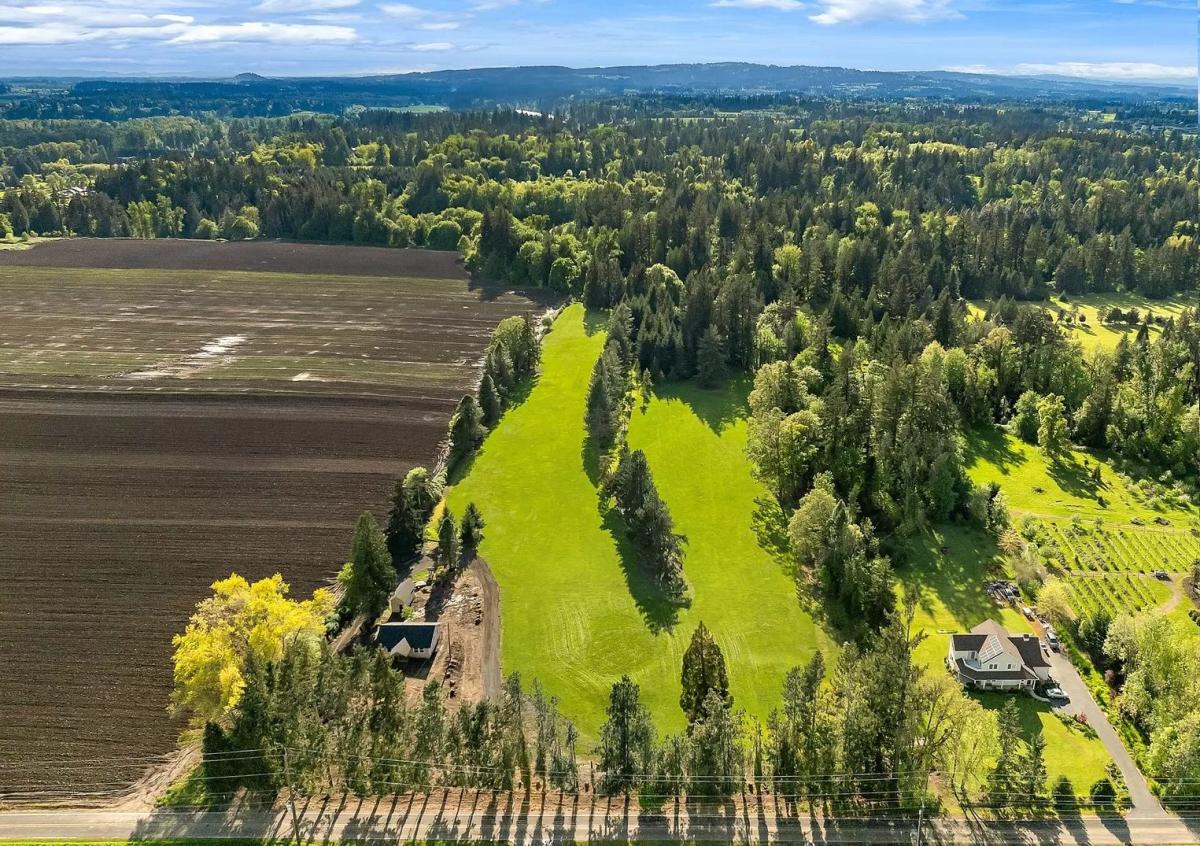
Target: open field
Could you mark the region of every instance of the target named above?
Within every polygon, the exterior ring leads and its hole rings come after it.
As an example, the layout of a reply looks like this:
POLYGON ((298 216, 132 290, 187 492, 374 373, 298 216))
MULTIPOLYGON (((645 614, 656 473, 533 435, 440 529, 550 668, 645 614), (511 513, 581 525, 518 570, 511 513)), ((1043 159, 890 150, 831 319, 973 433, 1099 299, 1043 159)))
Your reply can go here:
POLYGON ((611 684, 626 672, 640 684, 643 696, 663 729, 679 730, 684 722, 678 706, 680 659, 700 619, 713 631, 728 658, 734 703, 761 717, 777 698, 784 672, 829 643, 796 599, 794 580, 759 543, 755 527, 763 528, 767 491, 751 478, 744 450, 743 392, 739 387, 708 393, 688 386, 657 391, 646 411, 634 408, 630 444, 645 449, 658 485, 681 531, 689 537, 684 571, 694 597, 691 606, 676 612, 661 602, 634 560, 619 520, 598 512, 595 457, 586 450, 583 412, 588 376, 604 342, 603 332, 588 329, 582 307, 574 306, 561 315, 545 342, 543 372, 526 402, 510 410, 485 443, 465 480, 453 489, 448 500, 457 514, 473 499, 488 522, 481 553, 489 562, 502 589, 503 633, 501 642, 503 670, 537 678, 558 698, 564 712, 577 720, 587 745, 596 738, 611 684))
MULTIPOLYGON (((1085 351, 1115 349, 1122 337, 1128 337, 1131 342, 1137 331, 1137 326, 1102 321, 1100 315, 1101 309, 1106 313, 1116 306, 1126 312, 1136 308, 1142 317, 1149 313, 1152 318, 1178 316, 1186 307, 1196 308, 1200 303, 1195 295, 1184 294, 1161 300, 1155 300, 1130 293, 1109 293, 1071 296, 1064 300, 1055 296, 1039 304, 1060 321, 1067 315, 1072 320, 1063 324, 1069 336, 1080 341, 1085 351)), ((968 314, 975 319, 982 319, 988 305, 986 301, 973 301, 968 303, 968 314)), ((1162 330, 1151 321, 1150 336, 1153 340, 1162 330)))
MULTIPOLYGON (((1081 342, 1086 350, 1099 349, 1114 350, 1122 337, 1128 337, 1131 342, 1138 331, 1136 326, 1127 326, 1123 323, 1107 323, 1101 320, 1101 309, 1106 313, 1114 307, 1118 307, 1127 312, 1134 307, 1143 318, 1148 312, 1152 318, 1177 316, 1188 306, 1197 307, 1197 298, 1183 295, 1163 300, 1153 300, 1133 294, 1119 293, 1110 293, 1069 297, 1064 301, 1057 297, 1051 298, 1048 308, 1059 320, 1064 315, 1069 315, 1073 318, 1068 326, 1070 334, 1081 342)), ((1150 329, 1151 339, 1155 338, 1161 331, 1152 321, 1150 329)))
MULTIPOLYGON (((348 551, 354 518, 366 508, 382 513, 394 479, 416 463, 432 463, 455 401, 471 384, 490 329, 507 314, 532 311, 535 304, 514 295, 486 297, 470 290, 465 277, 434 279, 330 276, 315 257, 310 275, 214 270, 100 270, 10 267, 0 258, 0 575, 5 587, 0 593, 0 761, 27 763, 20 771, 0 770, 0 788, 129 781, 137 767, 61 765, 54 762, 155 755, 171 749, 178 729, 165 715, 171 682, 170 639, 213 580, 236 570, 254 578, 281 571, 296 593, 305 593, 333 576, 348 551), (245 340, 205 350, 231 336, 245 340)), ((18 254, 25 260, 52 246, 104 250, 108 242, 52 242, 18 254)), ((392 270, 402 273, 405 252, 380 250, 392 270)), ((156 242, 164 256, 189 242, 156 242)), ((428 256, 415 254, 416 267, 427 267, 428 256)))

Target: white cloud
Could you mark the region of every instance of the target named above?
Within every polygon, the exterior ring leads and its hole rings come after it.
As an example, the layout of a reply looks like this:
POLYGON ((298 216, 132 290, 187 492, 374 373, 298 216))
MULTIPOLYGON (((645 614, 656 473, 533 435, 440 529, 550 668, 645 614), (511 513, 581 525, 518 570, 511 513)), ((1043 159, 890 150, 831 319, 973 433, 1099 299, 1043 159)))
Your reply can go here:
POLYGON ((169 41, 175 44, 196 43, 259 42, 287 44, 348 43, 356 40, 356 31, 349 27, 312 24, 287 24, 272 22, 244 22, 235 24, 205 24, 190 26, 169 41))
POLYGON ((253 42, 287 44, 347 43, 357 40, 357 32, 351 27, 316 24, 290 24, 266 21, 251 21, 221 24, 201 24, 189 15, 167 13, 155 14, 107 8, 98 4, 63 4, 55 5, 0 6, 0 45, 56 45, 100 41, 108 42, 115 48, 142 41, 176 44, 212 44, 232 42, 253 42))
POLYGON ((821 12, 810 16, 811 20, 821 25, 856 24, 883 21, 894 21, 918 23, 962 17, 952 6, 952 0, 819 0, 823 8, 821 12))
POLYGON ((1049 64, 1026 63, 1016 66, 1017 73, 1042 75, 1051 74, 1093 79, 1124 80, 1196 80, 1198 69, 1194 66, 1171 66, 1146 62, 1060 62, 1049 64))
POLYGON ((385 15, 404 21, 418 29, 429 31, 445 31, 457 29, 461 25, 459 21, 452 18, 438 16, 432 11, 405 3, 381 4, 380 9, 385 15))
POLYGON ((433 42, 431 43, 424 43, 411 45, 412 50, 420 52, 442 52, 454 49, 454 44, 447 42, 433 42))
POLYGON ((718 8, 767 9, 773 9, 781 11, 791 11, 803 8, 804 4, 796 0, 715 0, 708 5, 718 8))
POLYGON ((253 8, 257 11, 279 14, 312 12, 317 11, 325 11, 350 7, 357 5, 361 0, 263 0, 253 8))
POLYGON ((1164 81, 1168 80, 1189 81, 1197 79, 1198 69, 1194 66, 1177 66, 1143 62, 1060 62, 1056 63, 1024 63, 1009 67, 1001 67, 986 65, 955 65, 944 67, 945 71, 978 74, 1018 75, 1054 75, 1108 81, 1164 81))

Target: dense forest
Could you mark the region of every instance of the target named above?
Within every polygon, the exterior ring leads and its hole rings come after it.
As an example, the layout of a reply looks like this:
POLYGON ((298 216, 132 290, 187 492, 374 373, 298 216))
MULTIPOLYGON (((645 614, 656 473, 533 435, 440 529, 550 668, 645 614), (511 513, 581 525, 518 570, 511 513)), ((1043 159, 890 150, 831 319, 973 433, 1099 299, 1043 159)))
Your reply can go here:
MULTIPOLYGON (((797 779, 837 772, 888 776, 889 799, 910 801, 924 790, 900 774, 927 772, 962 739, 932 734, 926 719, 949 719, 949 694, 914 670, 904 612, 896 608, 892 570, 904 565, 905 539, 942 520, 973 521, 1000 537, 1011 527, 1001 491, 974 487, 964 471, 964 431, 1000 423, 1051 453, 1074 445, 1108 452, 1156 478, 1194 480, 1200 473, 1200 320, 1193 306, 1167 318, 1116 308, 1102 318, 1133 329, 1112 352, 1084 348, 1071 334, 1073 297, 1117 293, 1195 304, 1200 293, 1200 173, 1194 132, 1094 122, 1073 108, 877 102, 730 100, 721 113, 677 98, 580 101, 545 116, 510 110, 423 114, 378 110, 271 118, 163 117, 108 123, 82 120, 0 121, 0 238, 45 235, 315 240, 460 251, 477 277, 515 287, 547 288, 611 313, 617 342, 597 365, 587 411, 591 434, 621 454, 607 487, 641 547, 654 551, 666 590, 682 593, 687 564, 642 456, 620 450, 620 419, 631 385, 741 373, 751 377, 749 451, 757 472, 789 516, 791 554, 816 580, 858 646, 846 652, 831 689, 821 688, 822 666, 796 672, 766 739, 741 736, 725 696, 693 696, 688 735, 659 746, 629 687, 614 687, 607 735, 599 751, 609 790, 643 786, 653 779, 741 782, 743 762, 797 779), (847 705, 838 725, 816 725, 827 696, 847 705), (896 678, 911 678, 911 700, 895 700, 896 678)), ((1185 793, 1200 777, 1200 720, 1184 678, 1160 678, 1147 663, 1152 630, 1128 621, 1102 651, 1128 671, 1143 701, 1136 716, 1161 760, 1172 747, 1192 750, 1169 767, 1185 793), (1170 691, 1171 709, 1150 703, 1170 691)), ((262 701, 279 685, 327 673, 388 697, 389 676, 362 657, 339 669, 321 655, 298 654, 276 672, 252 667, 262 701)), ((469 451, 500 412, 496 392, 513 361, 491 358, 480 397, 459 408, 455 452, 469 451)), ((493 712, 465 716, 437 742, 458 750, 467 731, 487 725, 505 737, 496 755, 513 772, 510 734, 526 701, 515 686, 493 712)), ((994 796, 1018 793, 1016 765, 1002 748, 994 796)), ((398 773, 346 773, 351 784, 391 783, 398 773)), ((482 765, 448 751, 445 760, 482 765)))

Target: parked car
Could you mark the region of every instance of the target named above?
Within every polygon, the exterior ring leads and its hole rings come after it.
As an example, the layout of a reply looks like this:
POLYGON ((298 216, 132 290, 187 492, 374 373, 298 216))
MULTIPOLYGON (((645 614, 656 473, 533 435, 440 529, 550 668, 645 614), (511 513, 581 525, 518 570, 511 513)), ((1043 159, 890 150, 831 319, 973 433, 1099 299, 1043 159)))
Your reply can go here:
POLYGON ((1170 575, 1165 571, 1160 569, 1153 571, 1154 577, 1159 580, 1168 581, 1170 580, 1170 575))
POLYGON ((1034 616, 1033 610, 1028 606, 1022 606, 1022 612, 1025 617, 1032 620, 1034 616))
POLYGON ((1063 690, 1058 687, 1052 687, 1046 690, 1046 696, 1052 700, 1069 701, 1069 699, 1063 690))
POLYGON ((1046 639, 1049 644, 1051 649, 1057 653, 1060 649, 1060 642, 1056 634, 1051 628, 1046 631, 1046 639))

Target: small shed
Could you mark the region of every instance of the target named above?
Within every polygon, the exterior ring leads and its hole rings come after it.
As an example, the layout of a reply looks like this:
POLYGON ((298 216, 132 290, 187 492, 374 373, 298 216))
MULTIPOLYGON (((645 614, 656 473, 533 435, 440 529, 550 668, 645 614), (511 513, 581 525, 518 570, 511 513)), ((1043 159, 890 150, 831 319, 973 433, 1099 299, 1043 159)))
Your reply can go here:
POLYGON ((398 614, 406 607, 412 604, 413 597, 416 589, 416 583, 411 579, 405 579, 399 583, 390 598, 390 609, 393 614, 398 614))
POLYGON ((409 622, 382 623, 376 630, 376 642, 392 656, 422 658, 430 658, 435 654, 440 637, 440 624, 435 622, 409 622))

